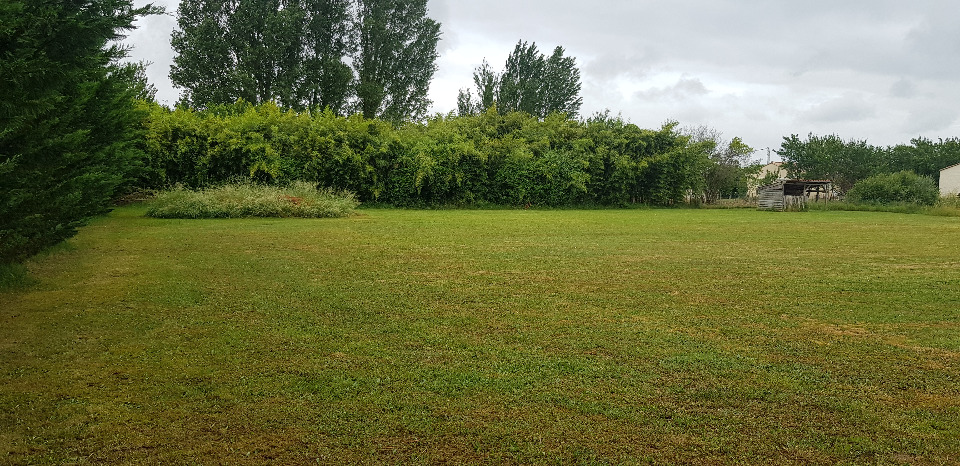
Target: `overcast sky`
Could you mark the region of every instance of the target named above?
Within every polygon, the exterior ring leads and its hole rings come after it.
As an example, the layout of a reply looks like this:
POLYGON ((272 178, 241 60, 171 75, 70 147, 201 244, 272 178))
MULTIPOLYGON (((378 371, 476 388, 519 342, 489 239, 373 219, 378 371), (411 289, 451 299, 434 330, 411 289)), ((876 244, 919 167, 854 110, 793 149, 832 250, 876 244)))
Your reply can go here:
MULTIPOLYGON (((568 0, 429 0, 430 16, 443 24, 438 69, 431 87, 432 112, 446 113, 455 109, 458 89, 472 85, 472 70, 486 58, 498 71, 518 40, 534 41, 545 54, 559 45, 576 58, 582 74, 583 116, 607 109, 642 127, 657 128, 666 120, 678 120, 682 126, 706 125, 722 132, 727 140, 737 135, 757 150, 756 159, 766 159, 766 146, 776 150, 785 135, 836 134, 846 139, 865 139, 873 145, 907 144, 912 137, 960 137, 960 29, 956 25, 956 3, 949 0, 808 0, 803 2, 772 0, 679 0, 663 1, 611 0, 578 1, 568 0)), ((154 0, 168 9, 168 15, 141 20, 127 39, 133 59, 154 62, 147 71, 161 101, 172 104, 179 95, 167 78, 173 55, 169 41, 179 0, 154 0)))

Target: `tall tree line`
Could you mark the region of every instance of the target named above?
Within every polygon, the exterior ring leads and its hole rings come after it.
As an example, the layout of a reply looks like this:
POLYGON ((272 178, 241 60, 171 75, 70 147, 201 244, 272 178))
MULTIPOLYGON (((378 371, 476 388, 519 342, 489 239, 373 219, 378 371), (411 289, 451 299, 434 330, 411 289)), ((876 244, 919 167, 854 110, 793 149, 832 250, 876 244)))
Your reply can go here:
POLYGON ((292 109, 327 108, 339 114, 361 112, 367 118, 381 118, 396 122, 425 117, 430 102, 427 98, 430 82, 436 69, 437 45, 440 38, 440 24, 427 16, 427 0, 183 0, 178 11, 178 29, 174 31, 171 42, 176 54, 170 76, 175 85, 184 89, 182 100, 189 105, 201 108, 243 100, 256 104, 271 101, 292 109))
POLYGON ((793 135, 784 138, 777 153, 782 157, 791 176, 812 179, 830 179, 844 192, 850 190, 857 182, 872 176, 907 171, 938 181, 941 169, 960 162, 960 138, 941 139, 936 141, 921 137, 911 140, 909 144, 901 144, 886 147, 874 146, 863 140, 845 140, 835 134, 823 135, 809 134, 805 140, 793 135))

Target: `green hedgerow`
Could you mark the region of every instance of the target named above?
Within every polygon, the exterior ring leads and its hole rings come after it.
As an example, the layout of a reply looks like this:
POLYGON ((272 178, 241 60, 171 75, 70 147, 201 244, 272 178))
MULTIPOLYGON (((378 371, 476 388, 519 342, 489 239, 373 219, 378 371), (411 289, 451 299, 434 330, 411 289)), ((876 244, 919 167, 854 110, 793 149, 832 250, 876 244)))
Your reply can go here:
POLYGON ((893 204, 902 203, 929 206, 935 205, 940 198, 939 189, 932 178, 920 176, 910 171, 902 171, 897 173, 876 175, 857 182, 848 193, 848 200, 860 203, 893 204))
POLYGON ((351 193, 320 189, 310 183, 299 181, 284 187, 251 184, 242 182, 227 184, 214 188, 195 190, 178 187, 159 193, 151 203, 147 212, 147 216, 159 218, 220 218, 275 217, 319 218, 342 217, 353 214, 359 203, 351 193))

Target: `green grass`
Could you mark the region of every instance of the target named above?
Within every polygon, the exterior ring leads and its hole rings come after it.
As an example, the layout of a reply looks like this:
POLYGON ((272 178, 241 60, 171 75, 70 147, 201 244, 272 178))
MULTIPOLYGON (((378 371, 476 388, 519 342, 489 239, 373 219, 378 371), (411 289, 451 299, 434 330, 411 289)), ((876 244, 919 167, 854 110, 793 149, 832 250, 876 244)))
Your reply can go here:
POLYGON ((347 219, 160 220, 143 217, 144 208, 125 207, 83 229, 65 249, 26 264, 36 284, 0 295, 0 462, 16 464, 263 464, 577 463, 592 464, 958 464, 960 456, 960 218, 868 212, 769 213, 749 210, 443 211, 368 210, 347 219))
POLYGON ((845 202, 812 202, 807 204, 808 210, 827 211, 850 211, 873 212, 885 212, 894 213, 960 217, 960 202, 952 198, 941 198, 936 205, 926 206, 913 203, 867 203, 845 202))
POLYGON ((8 290, 12 290, 30 285, 31 283, 27 269, 21 264, 0 264, 0 291, 8 290))
POLYGON ((236 183, 200 190, 192 190, 180 187, 157 193, 154 199, 149 202, 148 216, 158 218, 184 218, 188 219, 213 218, 275 217, 322 218, 344 217, 353 214, 358 203, 353 195, 348 193, 336 193, 329 190, 318 190, 312 183, 296 182, 288 186, 282 187, 244 183, 236 183))

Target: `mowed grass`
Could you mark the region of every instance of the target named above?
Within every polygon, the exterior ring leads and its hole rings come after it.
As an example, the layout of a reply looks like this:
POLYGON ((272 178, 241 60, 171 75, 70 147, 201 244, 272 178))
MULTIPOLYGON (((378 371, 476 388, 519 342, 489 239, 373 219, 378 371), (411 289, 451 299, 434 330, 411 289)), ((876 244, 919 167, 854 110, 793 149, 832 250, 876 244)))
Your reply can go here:
POLYGON ((83 229, 65 248, 27 264, 36 284, 0 295, 0 463, 24 464, 434 464, 438 463, 633 464, 958 464, 960 455, 960 218, 865 212, 768 213, 749 210, 447 211, 363 210, 361 216, 343 219, 158 220, 141 217, 145 209, 127 206, 83 229))

